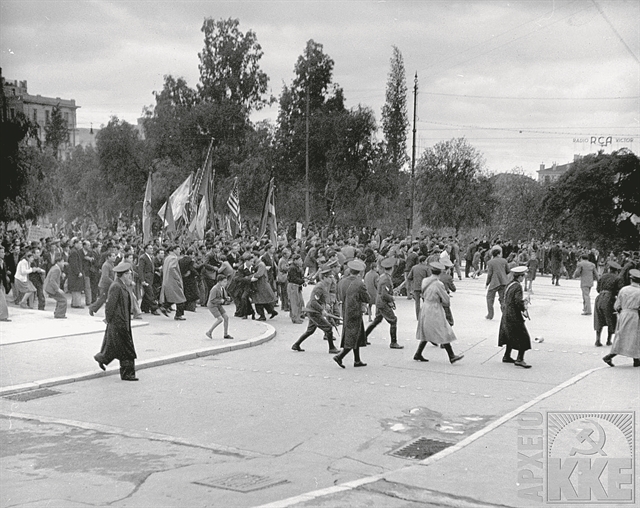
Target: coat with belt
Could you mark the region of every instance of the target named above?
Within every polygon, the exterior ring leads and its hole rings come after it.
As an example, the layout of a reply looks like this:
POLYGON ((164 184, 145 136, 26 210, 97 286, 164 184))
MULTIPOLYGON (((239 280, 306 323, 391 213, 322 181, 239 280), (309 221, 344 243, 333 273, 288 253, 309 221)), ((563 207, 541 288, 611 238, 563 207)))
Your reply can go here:
POLYGON ((119 277, 109 288, 105 309, 105 313, 107 325, 100 353, 103 355, 105 364, 109 364, 113 359, 124 360, 133 360, 137 358, 131 330, 131 305, 129 293, 122 280, 119 277))
POLYGON ((276 302, 276 298, 268 278, 267 268, 264 262, 261 259, 257 264, 255 273, 253 274, 253 278, 257 279, 254 283, 254 292, 252 295, 252 299, 255 304, 268 304, 276 302))
POLYGON ((73 247, 70 252, 68 262, 68 290, 74 292, 79 292, 84 290, 83 265, 84 252, 73 247))
POLYGON ((369 295, 363 280, 358 276, 354 275, 350 275, 340 280, 337 290, 337 298, 342 304, 342 310, 343 324, 341 342, 341 347, 350 349, 366 346, 366 338, 364 324, 362 318, 362 304, 366 304, 370 303, 369 295))
POLYGON ((164 259, 163 270, 163 280, 160 298, 160 303, 175 303, 177 304, 187 302, 184 293, 182 278, 178 263, 178 257, 174 254, 170 254, 164 259))
POLYGON ((504 307, 499 330, 499 346, 505 345, 520 351, 525 351, 531 349, 531 344, 530 337, 525 325, 525 319, 522 313, 525 311, 526 307, 523 298, 523 291, 519 282, 513 281, 508 286, 505 291, 504 302, 504 307))

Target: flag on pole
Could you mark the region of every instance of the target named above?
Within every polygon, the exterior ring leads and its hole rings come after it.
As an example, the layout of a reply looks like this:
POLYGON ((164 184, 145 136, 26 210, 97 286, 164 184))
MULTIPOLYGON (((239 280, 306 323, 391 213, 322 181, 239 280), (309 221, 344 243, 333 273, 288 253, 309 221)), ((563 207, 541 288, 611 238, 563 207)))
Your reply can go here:
POLYGON ((143 205, 142 225, 143 229, 143 242, 146 244, 152 240, 151 216, 152 212, 151 200, 152 198, 152 175, 153 174, 149 173, 145 193, 143 205))
POLYGON ((233 187, 227 201, 227 205, 230 210, 233 217, 236 233, 240 231, 241 227, 241 220, 239 199, 238 186, 238 180, 237 176, 234 180, 233 187))
POLYGON ((166 233, 176 233, 176 228, 172 209, 174 208, 171 206, 166 206, 167 204, 166 201, 163 206, 164 210, 163 223, 166 229, 166 233))
MULTIPOLYGON (((196 219, 199 208, 198 204, 201 200, 201 196, 209 196, 209 188, 212 171, 212 153, 214 140, 212 137, 204 163, 200 169, 196 172, 192 187, 190 190, 189 200, 190 206, 190 222, 193 223, 196 219)), ((207 197, 207 201, 209 204, 209 200, 207 197)))
POLYGON ((263 211, 260 228, 258 236, 260 238, 264 235, 267 230, 269 230, 269 238, 273 246, 277 246, 277 225, 275 207, 275 191, 274 178, 272 177, 269 183, 265 205, 263 211))
POLYGON ((225 225, 226 227, 226 231, 229 237, 233 237, 232 229, 231 224, 230 216, 228 215, 226 215, 225 225))
POLYGON ((198 208, 197 214, 195 222, 195 231, 198 239, 203 240, 205 236, 205 233, 207 218, 208 205, 206 201, 206 196, 202 196, 200 204, 198 208))
MULTIPOLYGON (((168 201, 171 205, 172 219, 176 221, 182 218, 186 221, 190 220, 186 212, 186 206, 188 202, 190 193, 192 178, 191 173, 187 178, 171 195, 168 201)), ((165 210, 167 203, 165 202, 157 214, 162 218, 165 218, 165 210)), ((166 227, 166 220, 165 225, 166 227)))

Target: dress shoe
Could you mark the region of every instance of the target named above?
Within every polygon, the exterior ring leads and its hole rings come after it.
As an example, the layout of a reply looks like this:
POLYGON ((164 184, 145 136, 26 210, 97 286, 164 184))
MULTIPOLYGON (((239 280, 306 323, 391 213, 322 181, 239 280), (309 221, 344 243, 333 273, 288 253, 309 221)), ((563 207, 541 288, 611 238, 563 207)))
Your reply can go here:
POLYGON ((234 338, 234 337, 228 334, 227 334, 222 337, 225 339, 233 340, 234 338))
POLYGON ((303 350, 297 343, 294 343, 291 348, 292 350, 300 352, 304 352, 304 348, 303 350))
POLYGON ((334 356, 333 359, 341 368, 345 369, 345 367, 342 362, 342 359, 337 356, 334 356))
POLYGON ((515 361, 512 357, 508 356, 504 356, 502 359, 502 362, 505 363, 515 363, 515 361))
POLYGON ((292 323, 295 324, 302 324, 305 322, 302 320, 292 320, 292 323))
POLYGON ((486 317, 485 315, 485 319, 490 320, 494 319, 492 318, 494 317, 491 317, 487 315, 486 317))
POLYGON ((514 363, 515 366, 521 367, 526 369, 531 368, 531 365, 527 364, 524 360, 516 360, 514 363))
POLYGON ((67 316, 54 316, 55 319, 67 319, 67 316))
POLYGON ((329 349, 329 354, 334 354, 334 355, 339 353, 340 351, 340 350, 336 348, 329 349))
POLYGON ((129 376, 129 377, 120 378, 124 381, 137 381, 140 379, 138 378, 133 376, 129 376))
POLYGON ((363 362, 359 361, 360 362, 354 362, 354 367, 363 367, 367 366, 367 364, 363 362))
POLYGON ((456 355, 450 358, 450 363, 452 364, 464 358, 464 355, 456 355))
POLYGON ((97 354, 96 356, 95 354, 94 359, 98 364, 101 370, 106 371, 106 368, 103 362, 99 358, 97 354))
POLYGON ((582 312, 581 316, 582 315, 590 315, 593 313, 587 312, 582 312))
POLYGON ((94 316, 94 312, 93 310, 89 308, 89 314, 92 318, 94 316))
POLYGON ((279 313, 275 311, 270 315, 270 319, 271 319, 275 318, 278 314, 279 313))
POLYGON ((186 320, 186 318, 182 316, 176 316, 175 315, 174 320, 186 320))
POLYGON ((428 362, 429 360, 425 358, 421 355, 414 355, 413 359, 416 361, 424 362, 428 362))
POLYGON ((602 358, 605 363, 612 367, 614 367, 615 366, 612 361, 612 358, 608 355, 607 355, 602 358))
POLYGON ((601 342, 598 339, 595 343, 596 348, 597 347, 601 347, 603 346, 601 342))
POLYGON ((160 307, 160 311, 164 316, 168 317, 169 315, 168 311, 163 307, 161 309, 160 307))
POLYGON ((242 316, 241 319, 246 320, 248 319, 248 316, 242 316))
POLYGON ((391 342, 389 347, 392 349, 402 349, 405 347, 395 342, 391 342))
POLYGON ((157 310, 153 310, 155 311, 151 312, 152 315, 159 316, 160 314, 157 310))
POLYGON ((634 359, 633 362, 633 367, 640 367, 640 359, 634 359))
POLYGON ((267 320, 265 316, 261 316, 256 320, 261 321, 265 321, 267 320))
POLYGON ((206 334, 205 335, 210 339, 212 339, 212 334, 208 331, 204 333, 206 334))
POLYGON ((611 340, 607 340, 606 344, 607 346, 611 346, 612 345, 612 341, 611 340))

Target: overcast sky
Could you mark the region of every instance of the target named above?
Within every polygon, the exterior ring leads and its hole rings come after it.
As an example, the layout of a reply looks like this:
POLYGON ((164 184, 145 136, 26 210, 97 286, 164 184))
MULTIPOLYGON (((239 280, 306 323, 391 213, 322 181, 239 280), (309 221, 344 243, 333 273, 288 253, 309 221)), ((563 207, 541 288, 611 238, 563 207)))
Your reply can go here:
MULTIPOLYGON (((79 128, 106 124, 112 114, 134 124, 144 108, 154 103, 153 92, 161 90, 164 75, 183 76, 192 88, 198 81, 198 53, 203 48, 202 26, 204 18, 239 18, 241 31, 254 30, 265 54, 260 65, 269 77, 272 94, 279 97, 283 83, 291 83, 294 64, 309 39, 317 41, 334 61, 334 81, 344 88, 348 108, 360 104, 372 107, 379 124, 393 44, 402 51, 406 68, 410 119, 413 114, 413 77, 418 72, 417 142, 418 154, 438 141, 464 136, 484 154, 490 172, 505 172, 518 165, 533 177, 540 164, 567 163, 574 155, 594 152, 601 146, 590 143, 591 137, 612 137, 606 151, 626 146, 640 153, 640 4, 637 0, 499 1, 183 1, 113 1, 1 0, 0 5, 0 64, 5 80, 27 80, 29 93, 77 100, 79 128)), ((254 119, 277 118, 277 106, 256 114, 254 119)))

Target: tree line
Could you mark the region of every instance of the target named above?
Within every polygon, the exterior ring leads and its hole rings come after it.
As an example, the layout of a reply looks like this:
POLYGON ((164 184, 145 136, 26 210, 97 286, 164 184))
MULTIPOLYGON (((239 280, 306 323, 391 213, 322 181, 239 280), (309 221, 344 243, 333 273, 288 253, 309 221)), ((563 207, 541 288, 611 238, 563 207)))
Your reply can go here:
POLYGON ((155 104, 143 110, 143 137, 135 126, 114 117, 97 133, 94 146, 75 146, 68 157, 58 158, 58 149, 68 138, 68 129, 56 107, 45 129, 45 145, 28 146, 24 140, 37 138, 34 124, 21 114, 10 120, 3 106, 1 159, 5 173, 0 220, 36 218, 48 214, 68 219, 86 218, 103 227, 120 217, 140 217, 147 176, 153 174, 153 207, 156 211, 174 189, 203 164, 212 139, 212 165, 215 171, 216 209, 222 213, 234 178, 238 178, 242 216, 259 218, 268 181, 273 176, 277 186, 276 202, 279 220, 305 222, 305 180, 308 166, 311 219, 315 224, 373 226, 405 233, 413 194, 417 225, 436 230, 447 228, 458 235, 475 229, 513 239, 552 237, 609 248, 637 248, 640 186, 639 158, 625 148, 611 154, 595 153, 576 161, 568 172, 551 185, 541 185, 517 167, 507 174, 491 175, 480 152, 464 138, 444 140, 425 150, 416 162, 415 181, 411 182, 407 157, 408 114, 406 75, 401 50, 393 46, 380 127, 373 110, 363 104, 348 109, 343 88, 333 80, 334 62, 320 43, 309 39, 293 66, 293 80, 284 84, 277 98, 269 93, 269 78, 260 67, 263 51, 253 30, 241 31, 239 20, 205 18, 202 28, 205 43, 199 55, 199 80, 193 88, 181 77, 166 75, 161 90, 154 92, 155 104), (251 122, 252 113, 277 102, 277 122, 251 122))

